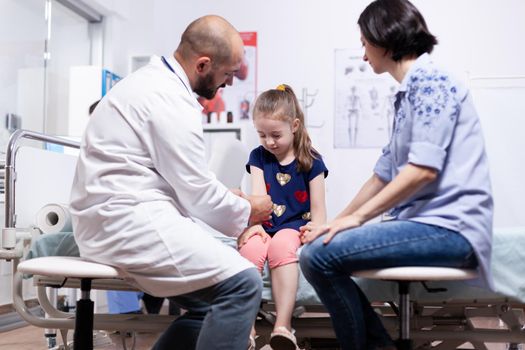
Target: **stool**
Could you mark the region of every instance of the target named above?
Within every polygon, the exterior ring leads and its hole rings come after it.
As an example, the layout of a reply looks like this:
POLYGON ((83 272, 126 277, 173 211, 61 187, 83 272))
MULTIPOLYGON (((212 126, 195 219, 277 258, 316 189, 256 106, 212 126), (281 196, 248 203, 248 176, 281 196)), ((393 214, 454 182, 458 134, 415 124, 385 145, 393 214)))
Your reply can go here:
POLYGON ((19 271, 26 274, 66 278, 75 278, 80 279, 81 285, 81 297, 77 304, 75 317, 74 346, 74 350, 93 350, 93 344, 94 302, 90 299, 91 283, 92 279, 121 279, 122 276, 117 269, 107 265, 91 262, 78 257, 41 257, 20 262, 17 268, 19 271))
POLYGON ((410 338, 410 308, 409 287, 411 282, 440 281, 467 280, 477 278, 477 271, 472 269, 466 269, 443 267, 431 267, 407 266, 405 267, 395 267, 379 269, 355 271, 351 276, 372 279, 394 281, 398 283, 399 297, 399 338, 396 344, 398 349, 403 350, 412 350, 412 342, 410 338))

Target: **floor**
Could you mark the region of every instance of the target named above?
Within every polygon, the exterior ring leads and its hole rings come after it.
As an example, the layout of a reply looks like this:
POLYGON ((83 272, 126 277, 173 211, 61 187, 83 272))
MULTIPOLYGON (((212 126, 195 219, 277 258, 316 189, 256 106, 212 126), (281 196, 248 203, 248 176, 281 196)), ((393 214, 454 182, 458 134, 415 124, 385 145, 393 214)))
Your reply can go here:
MULTIPOLYGON (((44 329, 28 325, 20 328, 4 332, 0 332, 0 350, 44 350, 49 349, 47 340, 44 336, 44 329)), ((132 349, 133 338, 128 336, 124 338, 127 347, 122 344, 123 339, 120 334, 99 331, 95 333, 94 343, 95 349, 108 350, 113 350, 132 349)), ((149 350, 156 340, 159 334, 153 333, 139 332, 136 337, 135 350, 149 350)), ((499 323, 496 319, 490 318, 481 318, 476 323, 476 327, 493 328, 499 328, 499 323)), ((488 350, 507 350, 506 344, 486 344, 488 350)), ((68 335, 68 339, 72 340, 73 333, 71 330, 68 335)), ((271 350, 270 346, 265 346, 260 350, 271 350)), ((62 345, 62 340, 59 335, 56 340, 62 345)), ((518 349, 523 349, 522 344, 518 349)), ((464 348, 470 348, 467 344, 464 348)), ((58 346, 52 349, 58 349, 58 346)))
MULTIPOLYGON (((0 333, 0 349, 5 350, 47 350, 48 346, 45 338, 43 329, 32 326, 26 326, 11 331, 0 333)), ((117 334, 108 334, 105 332, 99 332, 95 338, 99 345, 95 346, 95 349, 108 350, 120 350, 125 349, 122 344, 122 338, 117 334)), ((154 343, 158 335, 157 333, 139 333, 136 339, 136 345, 135 350, 149 350, 154 343)), ((506 350, 506 346, 502 344, 487 344, 488 350, 506 350)), ((131 349, 132 338, 126 336, 127 349, 131 349)), ((270 346, 266 346, 261 350, 271 350, 270 346)))
MULTIPOLYGON (((32 326, 28 326, 5 332, 0 334, 0 349, 4 350, 41 350, 48 349, 48 345, 45 337, 43 329, 32 326)), ((95 348, 107 350, 117 350, 124 349, 122 344, 120 335, 116 334, 108 334, 104 332, 99 332, 94 340, 100 344, 95 348)), ((135 350, 149 350, 157 338, 158 334, 154 333, 140 333, 136 338, 136 346, 135 350)), ((126 338, 127 347, 131 350, 132 338, 126 338)), ((60 339, 59 343, 62 343, 60 339)))
MULTIPOLYGON (((5 350, 44 350, 48 349, 48 345, 44 335, 44 329, 32 326, 27 326, 10 331, 0 333, 0 349, 5 350)), ((94 342, 99 344, 94 349, 109 350, 120 350, 125 349, 123 345, 121 336, 117 334, 108 334, 105 332, 97 332, 94 342)), ((135 350, 149 350, 157 338, 158 333, 139 333, 136 338, 136 345, 135 350)), ((132 337, 126 337, 125 340, 127 345, 127 349, 131 349, 132 341, 132 337)), ((270 346, 265 346, 262 350, 271 350, 270 346)), ((61 339, 58 343, 62 344, 61 339)), ((69 337, 73 336, 70 333, 69 337)))

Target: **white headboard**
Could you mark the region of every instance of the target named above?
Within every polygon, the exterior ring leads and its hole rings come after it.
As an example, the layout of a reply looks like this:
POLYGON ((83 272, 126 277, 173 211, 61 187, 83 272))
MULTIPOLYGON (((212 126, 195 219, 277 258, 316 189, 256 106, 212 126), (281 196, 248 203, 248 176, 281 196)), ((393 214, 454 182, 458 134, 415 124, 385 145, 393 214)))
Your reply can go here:
POLYGON ((473 78, 470 83, 471 89, 480 118, 485 137, 495 204, 494 227, 514 227, 525 226, 525 219, 523 215, 523 199, 525 195, 525 183, 522 176, 525 171, 525 162, 523 162, 523 152, 525 148, 525 139, 523 135, 525 127, 525 77, 500 78, 473 78))

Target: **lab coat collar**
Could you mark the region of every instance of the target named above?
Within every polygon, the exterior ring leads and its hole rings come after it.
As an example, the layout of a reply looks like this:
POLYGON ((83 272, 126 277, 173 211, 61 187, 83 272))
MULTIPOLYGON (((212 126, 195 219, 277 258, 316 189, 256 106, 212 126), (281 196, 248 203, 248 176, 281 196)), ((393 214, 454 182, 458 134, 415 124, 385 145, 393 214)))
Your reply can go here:
POLYGON ((173 55, 169 55, 167 56, 163 56, 174 71, 174 73, 178 76, 185 86, 190 95, 194 96, 189 80, 189 79, 183 68, 180 64, 174 57, 173 55))
POLYGON ((425 54, 420 55, 412 65, 407 72, 401 83, 399 87, 399 92, 405 92, 407 89, 411 76, 418 68, 423 66, 424 67, 429 65, 432 61, 430 55, 427 53, 423 53, 425 54))

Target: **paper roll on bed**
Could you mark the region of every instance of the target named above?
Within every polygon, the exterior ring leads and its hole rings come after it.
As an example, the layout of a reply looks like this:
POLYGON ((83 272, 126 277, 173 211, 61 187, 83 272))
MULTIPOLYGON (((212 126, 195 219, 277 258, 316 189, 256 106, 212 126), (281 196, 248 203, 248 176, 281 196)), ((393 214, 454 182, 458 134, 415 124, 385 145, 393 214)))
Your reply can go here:
POLYGON ((72 226, 70 213, 67 205, 59 204, 47 204, 38 211, 37 215, 37 219, 36 226, 43 232, 47 234, 49 233, 68 232, 72 232, 72 226))

